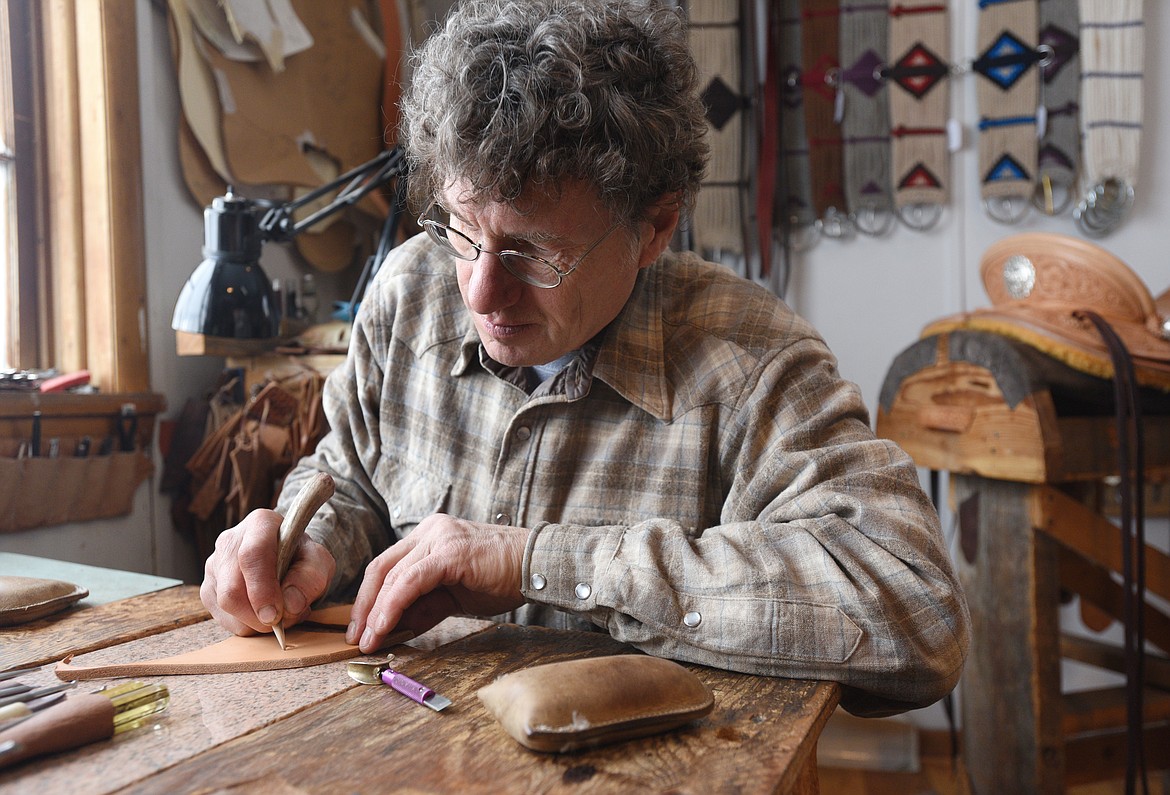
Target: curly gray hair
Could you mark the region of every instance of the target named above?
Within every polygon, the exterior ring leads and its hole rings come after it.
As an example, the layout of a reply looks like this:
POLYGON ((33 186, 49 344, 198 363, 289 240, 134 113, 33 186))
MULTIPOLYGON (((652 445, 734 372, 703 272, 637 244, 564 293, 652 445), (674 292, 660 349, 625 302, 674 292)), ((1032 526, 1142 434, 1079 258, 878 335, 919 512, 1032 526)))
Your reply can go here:
POLYGON ((617 221, 629 224, 641 219, 647 208, 664 196, 677 195, 682 209, 692 208, 708 160, 707 125, 697 89, 698 71, 686 41, 685 26, 678 13, 655 0, 464 0, 414 55, 412 80, 403 100, 402 140, 410 168, 409 186, 412 203, 420 207, 430 204, 456 179, 470 186, 472 200, 514 202, 529 185, 553 191, 567 178, 592 183, 617 221))

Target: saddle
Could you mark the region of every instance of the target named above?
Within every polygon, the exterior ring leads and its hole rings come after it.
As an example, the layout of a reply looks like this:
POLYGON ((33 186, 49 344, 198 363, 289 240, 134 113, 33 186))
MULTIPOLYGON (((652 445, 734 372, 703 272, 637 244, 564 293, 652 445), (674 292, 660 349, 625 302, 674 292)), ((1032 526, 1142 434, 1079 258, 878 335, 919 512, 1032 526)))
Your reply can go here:
POLYGON ((1008 237, 990 246, 981 261, 981 277, 993 306, 931 323, 922 331, 923 338, 963 328, 993 333, 1015 339, 1079 371, 1113 381, 1122 556, 1123 655, 1126 680, 1126 780, 1128 793, 1139 776, 1146 779, 1142 684, 1145 680, 1145 627, 1144 436, 1138 392, 1140 386, 1170 394, 1170 288, 1155 300, 1139 277, 1117 257, 1087 241, 1057 234, 1027 233, 1008 237))
POLYGON ((1114 330, 1132 359, 1137 384, 1170 393, 1170 288, 1155 300, 1144 283, 1121 259, 1090 242, 1070 236, 1048 233, 1025 233, 1004 238, 989 247, 981 260, 981 278, 993 305, 931 322, 921 333, 925 337, 961 329, 984 331, 1003 335, 1033 347, 1079 371, 1101 378, 1114 378, 1114 366, 1107 345, 1086 312, 1099 314, 1114 330))

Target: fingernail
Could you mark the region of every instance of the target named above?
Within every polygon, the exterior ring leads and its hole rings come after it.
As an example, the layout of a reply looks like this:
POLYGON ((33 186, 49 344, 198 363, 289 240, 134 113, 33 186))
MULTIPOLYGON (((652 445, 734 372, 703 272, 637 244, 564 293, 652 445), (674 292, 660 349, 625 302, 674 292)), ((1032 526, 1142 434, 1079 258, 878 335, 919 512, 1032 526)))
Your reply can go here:
POLYGON ((289 586, 284 591, 285 609, 290 614, 294 616, 300 615, 308 604, 305 596, 299 588, 289 586))
POLYGON ((259 620, 263 623, 270 626, 275 623, 277 615, 275 608, 270 605, 261 608, 258 613, 259 620))
POLYGON ((357 623, 351 621, 347 628, 346 635, 346 643, 352 645, 357 645, 357 623))
POLYGON ((361 642, 358 644, 362 649, 374 647, 375 643, 375 635, 373 631, 367 628, 362 637, 361 642))

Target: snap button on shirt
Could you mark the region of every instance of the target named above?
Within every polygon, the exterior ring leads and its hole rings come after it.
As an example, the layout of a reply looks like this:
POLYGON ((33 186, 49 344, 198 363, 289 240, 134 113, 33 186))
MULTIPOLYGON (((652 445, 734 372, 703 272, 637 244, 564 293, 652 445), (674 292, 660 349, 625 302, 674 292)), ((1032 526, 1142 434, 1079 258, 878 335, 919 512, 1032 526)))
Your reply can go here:
POLYGON ((589 598, 592 592, 589 584, 583 582, 577 584, 575 588, 575 594, 578 599, 584 600, 589 598))
POLYGON ((702 619, 701 614, 695 610, 684 614, 683 621, 684 625, 690 628, 695 628, 701 623, 702 619))
POLYGON ((531 577, 531 587, 535 590, 543 590, 546 586, 547 582, 545 577, 540 574, 533 574, 531 577))

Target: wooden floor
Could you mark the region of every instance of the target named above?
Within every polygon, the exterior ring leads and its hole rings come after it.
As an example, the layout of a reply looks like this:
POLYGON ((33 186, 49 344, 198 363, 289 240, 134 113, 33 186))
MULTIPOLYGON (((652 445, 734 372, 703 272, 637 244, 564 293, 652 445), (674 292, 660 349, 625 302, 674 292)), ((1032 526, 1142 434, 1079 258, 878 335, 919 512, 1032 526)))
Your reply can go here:
MULTIPOLYGON (((818 774, 821 792, 825 795, 1012 795, 1008 793, 973 793, 962 757, 952 758, 957 740, 946 730, 922 730, 899 718, 883 719, 856 718, 839 709, 830 718, 818 742, 818 774), (917 759, 918 772, 898 772, 863 768, 884 766, 904 770, 913 766, 917 759)), ((1069 786, 1064 795, 1125 795, 1125 781, 1121 779, 1069 786)), ((1159 765, 1148 773, 1149 795, 1170 795, 1170 770, 1166 769, 1166 754, 1153 759, 1147 756, 1147 763, 1159 765)))
POLYGON ((920 773, 866 771, 854 769, 819 767, 818 772, 821 792, 825 795, 971 795, 971 790, 966 784, 965 775, 960 771, 952 771, 950 761, 933 761, 923 759, 920 773))
MULTIPOLYGON (((866 771, 851 769, 818 767, 821 794, 826 795, 972 795, 961 759, 956 768, 948 758, 922 757, 920 773, 866 771)), ((1124 780, 1080 785, 1067 789, 1067 795, 1124 795, 1124 780)), ((1149 774, 1149 795, 1170 795, 1170 776, 1162 770, 1149 774)))

